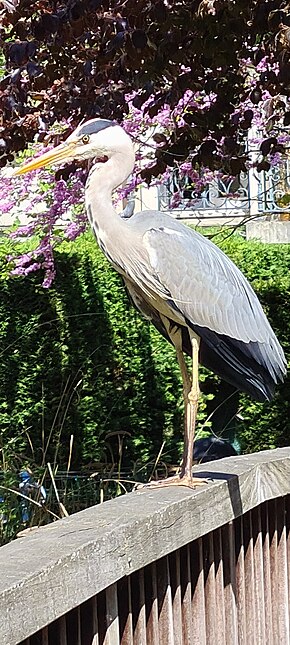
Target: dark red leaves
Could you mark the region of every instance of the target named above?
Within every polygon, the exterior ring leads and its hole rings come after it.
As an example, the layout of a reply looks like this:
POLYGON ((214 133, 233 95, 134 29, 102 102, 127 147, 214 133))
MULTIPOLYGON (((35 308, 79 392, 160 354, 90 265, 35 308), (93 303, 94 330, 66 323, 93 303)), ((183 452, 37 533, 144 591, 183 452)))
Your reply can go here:
POLYGON ((270 163, 266 160, 265 159, 258 163, 256 167, 258 172, 267 171, 270 169, 270 163))
POLYGON ((132 33, 132 42, 134 47, 141 50, 145 48, 147 44, 147 36, 145 32, 142 30, 138 29, 132 33))
POLYGON ((18 41, 9 45, 8 52, 8 60, 17 66, 21 66, 28 62, 29 59, 35 55, 36 49, 36 44, 32 41, 18 41))
POLYGON ((49 127, 57 119, 70 119, 72 128, 82 119, 100 116, 121 121, 129 109, 126 95, 134 90, 133 106, 157 123, 164 104, 173 112, 188 89, 196 95, 196 100, 188 105, 181 122, 177 118, 173 133, 155 133, 156 155, 151 169, 146 170, 146 182, 166 165, 174 167, 189 156, 199 165, 225 169, 235 176, 246 169, 246 139, 249 128, 256 122, 256 111, 263 107, 269 135, 261 145, 260 164, 268 164, 268 156, 278 151, 278 145, 270 135, 278 111, 287 128, 290 124, 290 113, 285 102, 278 102, 278 96, 290 96, 290 72, 289 15, 285 3, 244 1, 214 3, 216 14, 210 12, 210 3, 194 2, 183 1, 167 3, 163 0, 128 0, 120 3, 110 0, 36 0, 22 0, 14 14, 5 14, 1 35, 7 68, 0 82, 0 108, 7 132, 2 138, 9 142, 9 155, 37 135, 43 138, 43 132, 38 124, 38 115, 49 127), (247 71, 243 61, 248 60, 255 79, 253 87, 245 82, 247 71), (208 100, 206 107, 201 107, 206 96, 208 100), (19 137, 19 119, 23 120, 19 137))
POLYGON ((260 150, 262 155, 266 157, 269 153, 274 151, 273 149, 277 144, 277 138, 275 137, 268 137, 270 138, 264 140, 260 146, 260 150))

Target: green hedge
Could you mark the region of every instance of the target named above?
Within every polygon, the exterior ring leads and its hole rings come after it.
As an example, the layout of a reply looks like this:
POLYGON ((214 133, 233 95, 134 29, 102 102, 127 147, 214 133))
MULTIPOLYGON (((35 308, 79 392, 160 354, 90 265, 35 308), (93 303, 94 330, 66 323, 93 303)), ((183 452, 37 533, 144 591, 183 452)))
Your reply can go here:
MULTIPOLYGON (((73 243, 63 243, 57 254, 57 277, 53 288, 45 291, 41 286, 41 275, 24 278, 7 277, 7 265, 3 260, 0 278, 0 327, 1 349, 0 382, 0 445, 3 464, 13 463, 16 470, 25 463, 41 465, 49 460, 63 465, 67 464, 71 434, 74 438, 72 463, 74 467, 109 462, 119 459, 118 433, 125 431, 123 463, 145 462, 157 455, 164 437, 166 438, 165 459, 176 462, 181 445, 182 401, 179 372, 173 350, 160 336, 130 305, 122 282, 106 261, 89 233, 73 243)), ((287 245, 264 245, 253 242, 247 244, 240 235, 234 235, 219 243, 249 278, 260 297, 288 356, 289 352, 290 255, 287 245)), ((287 380, 271 404, 257 404, 241 396, 239 430, 244 450, 255 450, 290 443, 289 396, 289 380, 287 380)), ((213 396, 217 391, 217 379, 202 372, 203 389, 206 393, 199 418, 204 422, 213 396)), ((0 244, 2 259, 7 251, 7 242, 0 244)))

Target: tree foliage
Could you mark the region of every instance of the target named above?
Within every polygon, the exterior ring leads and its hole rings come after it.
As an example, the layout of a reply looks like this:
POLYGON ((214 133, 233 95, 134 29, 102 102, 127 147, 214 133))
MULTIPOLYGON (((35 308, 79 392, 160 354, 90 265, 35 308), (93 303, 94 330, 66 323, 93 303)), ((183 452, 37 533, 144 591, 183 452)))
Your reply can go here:
POLYGON ((19 151, 36 136, 43 140, 46 131, 54 122, 68 119, 67 132, 82 119, 100 116, 122 121, 128 112, 128 93, 134 93, 133 108, 142 112, 142 118, 160 120, 165 107, 175 114, 175 122, 169 133, 160 140, 152 167, 145 175, 146 181, 190 156, 193 165, 221 169, 235 175, 245 168, 247 157, 244 145, 244 135, 257 119, 264 124, 267 135, 258 163, 266 165, 270 153, 282 151, 274 127, 284 119, 284 127, 289 126, 290 16, 288 3, 280 0, 263 1, 259 0, 181 0, 177 2, 142 0, 131 0, 121 3, 110 0, 39 0, 35 2, 21 0, 15 12, 2 15, 2 40, 5 58, 1 83, 0 107, 3 117, 0 164, 4 165, 14 151, 19 151), (186 109, 181 120, 178 107, 184 99, 186 109))
MULTIPOLYGON (((153 184, 167 181, 174 169, 191 181, 190 205, 194 209, 197 198, 213 179, 237 176, 253 166, 260 172, 280 163, 289 141, 290 110, 289 99, 290 48, 288 41, 290 30, 290 15, 287 3, 275 0, 269 2, 237 0, 203 0, 170 2, 166 0, 127 0, 121 4, 111 0, 40 0, 33 2, 15 0, 15 11, 0 16, 3 57, 0 84, 0 111, 2 118, 0 141, 0 166, 10 163, 29 143, 51 145, 66 137, 81 120, 97 116, 118 120, 139 146, 135 168, 129 183, 119 191, 119 199, 127 197, 140 183, 153 184)), ((40 235, 40 246, 16 263, 15 272, 26 274, 41 267, 46 268, 43 286, 49 286, 54 278, 53 251, 60 238, 57 223, 78 202, 82 201, 80 184, 85 178, 87 168, 78 168, 74 163, 57 171, 55 184, 51 174, 41 171, 21 180, 0 178, 0 196, 5 212, 17 212, 24 201, 32 218, 22 235, 40 235), (73 194, 69 202, 65 185, 68 181, 73 194), (46 177, 46 196, 43 200, 43 184, 46 177), (35 191, 37 176, 40 183, 39 191, 35 191), (45 201, 44 211, 38 210, 45 201)), ((84 230, 84 214, 79 209, 66 229, 69 238, 73 239, 84 230)), ((171 205, 177 205, 182 197, 177 187, 171 205)))

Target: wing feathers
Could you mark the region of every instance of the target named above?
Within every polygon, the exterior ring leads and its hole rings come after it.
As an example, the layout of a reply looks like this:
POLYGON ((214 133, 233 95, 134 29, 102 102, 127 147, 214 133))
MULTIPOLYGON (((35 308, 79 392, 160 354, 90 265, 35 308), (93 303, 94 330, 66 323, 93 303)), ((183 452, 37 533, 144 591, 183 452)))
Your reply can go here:
MULTIPOLYGON (((158 312, 174 320, 175 324, 187 325, 198 333, 202 339, 201 351, 206 358, 204 364, 234 385, 260 399, 271 398, 277 380, 283 380, 286 363, 283 351, 264 313, 256 295, 244 276, 229 258, 209 240, 173 219, 156 213, 159 225, 152 228, 152 214, 148 213, 148 219, 141 214, 138 218, 140 228, 136 242, 132 244, 126 266, 126 273, 140 289, 140 293, 149 295, 148 303, 158 312)), ((127 222, 133 226, 135 215, 127 222)))
POLYGON ((182 312, 193 324, 208 327, 213 331, 247 342, 251 341, 268 342, 273 333, 260 304, 255 294, 243 275, 228 257, 217 247, 208 240, 194 231, 185 227, 181 234, 176 237, 167 233, 162 229, 150 229, 143 237, 144 244, 147 250, 151 266, 160 285, 167 290, 182 312))

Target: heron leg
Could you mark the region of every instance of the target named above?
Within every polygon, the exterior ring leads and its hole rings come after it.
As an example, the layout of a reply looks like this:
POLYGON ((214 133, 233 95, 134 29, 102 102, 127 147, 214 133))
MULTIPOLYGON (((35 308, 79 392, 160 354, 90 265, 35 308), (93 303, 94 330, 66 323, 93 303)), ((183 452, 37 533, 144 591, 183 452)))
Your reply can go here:
POLYGON ((199 348, 198 341, 195 337, 191 338, 192 348, 192 378, 189 374, 182 349, 181 339, 178 343, 175 336, 174 341, 177 357, 181 373, 183 385, 183 395, 185 407, 185 424, 183 457, 180 474, 170 477, 163 480, 153 481, 148 484, 137 486, 136 490, 147 488, 165 487, 173 485, 180 485, 192 488, 208 483, 206 479, 192 476, 193 454, 193 449, 195 429, 199 396, 198 371, 198 354, 199 348))
MULTIPOLYGON (((199 345, 197 340, 194 336, 191 340, 192 346, 192 378, 190 378, 184 358, 183 352, 177 348, 177 357, 181 372, 183 383, 183 390, 185 409, 185 422, 183 458, 181 468, 180 478, 189 481, 193 481, 195 486, 199 478, 192 478, 193 454, 193 450, 195 430, 198 406, 199 394, 198 371, 198 359, 199 345)), ((204 484, 204 480, 199 480, 200 481, 204 484)))

